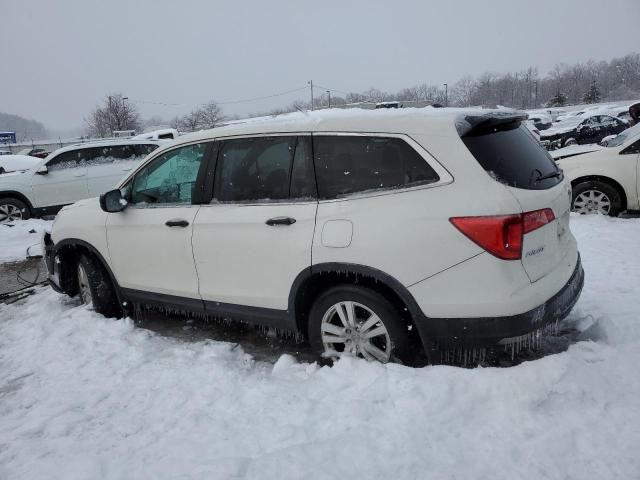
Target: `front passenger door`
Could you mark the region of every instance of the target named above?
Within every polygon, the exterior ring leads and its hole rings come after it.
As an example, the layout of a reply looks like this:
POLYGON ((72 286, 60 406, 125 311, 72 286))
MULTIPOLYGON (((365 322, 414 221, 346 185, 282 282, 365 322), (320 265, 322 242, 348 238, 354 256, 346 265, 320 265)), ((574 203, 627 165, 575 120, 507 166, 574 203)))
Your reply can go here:
POLYGON ((88 193, 86 177, 87 170, 86 157, 90 149, 85 148, 62 152, 44 163, 47 168, 46 173, 35 173, 32 178, 32 186, 36 207, 43 207, 67 205, 88 197, 88 193))
POLYGON ((193 224, 199 205, 195 204, 196 184, 200 170, 204 168, 204 157, 211 147, 211 143, 194 143, 170 150, 155 158, 141 168, 123 188, 123 195, 128 201, 127 208, 117 213, 110 213, 107 218, 107 243, 114 274, 120 286, 135 292, 128 292, 132 297, 136 294, 152 292, 177 297, 168 300, 175 305, 190 308, 199 304, 198 281, 193 256, 191 242, 193 224))

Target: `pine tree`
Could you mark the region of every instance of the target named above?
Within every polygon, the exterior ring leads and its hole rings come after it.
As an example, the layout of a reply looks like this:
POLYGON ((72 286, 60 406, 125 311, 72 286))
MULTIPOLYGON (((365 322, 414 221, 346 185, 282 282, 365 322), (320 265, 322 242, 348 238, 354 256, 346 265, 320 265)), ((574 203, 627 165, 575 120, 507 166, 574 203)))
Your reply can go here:
POLYGON ((593 80, 589 89, 583 96, 583 101, 588 104, 597 103, 601 100, 601 95, 599 90, 596 84, 595 80, 593 80))
POLYGON ((563 93, 558 90, 556 94, 547 101, 546 106, 549 107, 559 107, 564 106, 567 102, 567 96, 563 93))

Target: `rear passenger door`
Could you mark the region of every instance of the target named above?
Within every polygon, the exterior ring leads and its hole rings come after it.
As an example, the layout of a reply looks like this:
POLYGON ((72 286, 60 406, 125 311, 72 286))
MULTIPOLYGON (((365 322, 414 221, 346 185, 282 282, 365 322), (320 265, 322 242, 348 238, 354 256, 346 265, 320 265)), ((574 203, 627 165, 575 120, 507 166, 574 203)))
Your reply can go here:
POLYGON ((106 146, 97 148, 97 152, 87 163, 87 183, 89 196, 98 196, 103 193, 112 189, 121 179, 147 155, 156 149, 159 145, 151 144, 133 144, 129 145, 118 145, 106 146))
POLYGON ((220 142, 215 169, 215 176, 212 203, 201 207, 195 219, 192 244, 199 280, 200 294, 209 310, 218 311, 238 305, 286 311, 291 287, 297 275, 311 266, 311 245, 314 231, 317 203, 312 161, 310 135, 271 135, 257 137, 228 139, 220 142))

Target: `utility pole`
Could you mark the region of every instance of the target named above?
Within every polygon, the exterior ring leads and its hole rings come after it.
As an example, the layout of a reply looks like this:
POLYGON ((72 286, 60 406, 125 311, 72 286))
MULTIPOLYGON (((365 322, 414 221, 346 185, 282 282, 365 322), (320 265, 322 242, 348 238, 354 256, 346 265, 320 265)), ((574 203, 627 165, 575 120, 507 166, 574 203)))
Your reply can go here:
POLYGON ((313 82, 311 79, 308 83, 310 86, 310 91, 311 107, 312 112, 314 110, 314 106, 313 87, 313 82))
POLYGON ((445 91, 445 107, 448 107, 448 84, 446 83, 444 83, 445 91))
POLYGON ((331 108, 331 99, 330 90, 327 90, 326 92, 328 96, 328 108, 331 108))

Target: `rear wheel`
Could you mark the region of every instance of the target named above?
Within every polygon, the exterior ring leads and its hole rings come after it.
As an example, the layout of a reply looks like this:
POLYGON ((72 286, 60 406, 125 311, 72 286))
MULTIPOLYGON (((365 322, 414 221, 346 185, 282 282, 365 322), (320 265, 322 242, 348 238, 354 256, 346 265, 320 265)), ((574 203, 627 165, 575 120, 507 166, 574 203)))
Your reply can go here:
POLYGON ((14 221, 29 219, 31 217, 29 207, 21 200, 14 198, 4 198, 0 200, 0 223, 8 223, 14 221))
POLYGON ((622 209, 622 199, 620 194, 613 186, 601 181, 596 180, 579 183, 574 187, 572 197, 572 211, 583 214, 600 213, 606 215, 617 216, 622 209))
POLYGON ((78 290, 80 298, 84 304, 92 306, 95 311, 107 317, 120 317, 122 312, 118 302, 114 287, 108 274, 103 266, 92 257, 83 253, 79 258, 76 268, 78 290))
POLYGON ((332 357, 347 354, 382 363, 393 362, 405 363, 410 361, 412 351, 408 327, 392 304, 376 292, 359 286, 345 285, 330 289, 319 296, 311 309, 309 317, 309 341, 316 352, 332 357))

